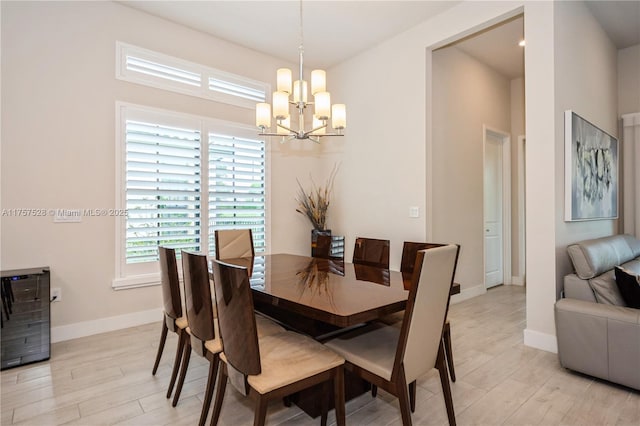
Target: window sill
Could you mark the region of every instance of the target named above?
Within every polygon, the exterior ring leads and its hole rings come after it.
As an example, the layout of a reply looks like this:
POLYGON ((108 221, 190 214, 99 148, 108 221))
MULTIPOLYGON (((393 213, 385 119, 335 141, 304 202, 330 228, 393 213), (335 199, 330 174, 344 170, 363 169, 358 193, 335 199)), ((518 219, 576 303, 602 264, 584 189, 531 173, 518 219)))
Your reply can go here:
POLYGON ((112 288, 115 290, 123 290, 143 287, 159 285, 160 283, 160 273, 153 273, 151 274, 137 275, 120 278, 115 278, 112 282, 112 288))

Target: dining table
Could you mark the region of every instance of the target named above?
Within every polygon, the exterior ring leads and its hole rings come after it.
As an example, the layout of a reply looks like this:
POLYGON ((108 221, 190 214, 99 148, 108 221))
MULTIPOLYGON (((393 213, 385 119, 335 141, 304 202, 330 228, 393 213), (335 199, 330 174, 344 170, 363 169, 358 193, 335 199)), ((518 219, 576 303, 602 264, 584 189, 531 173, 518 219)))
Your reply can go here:
MULTIPOLYGON (((287 329, 308 335, 321 342, 385 316, 405 309, 412 280, 411 274, 365 265, 351 263, 335 258, 328 259, 289 254, 269 254, 258 256, 220 260, 226 263, 247 267, 255 310, 279 322, 287 329)), ((291 399, 313 418, 320 414, 318 390, 312 390, 294 395, 291 399)), ((355 378, 345 377, 345 392, 347 399, 360 395, 369 388, 369 384, 355 378)), ((460 293, 460 284, 454 283, 450 294, 460 293)))

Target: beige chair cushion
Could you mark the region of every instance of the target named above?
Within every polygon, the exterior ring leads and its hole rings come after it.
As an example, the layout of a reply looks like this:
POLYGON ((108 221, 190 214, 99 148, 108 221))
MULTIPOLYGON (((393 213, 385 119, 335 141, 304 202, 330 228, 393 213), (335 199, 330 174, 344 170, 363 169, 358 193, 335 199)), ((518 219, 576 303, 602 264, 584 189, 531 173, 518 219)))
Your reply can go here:
POLYGON ((390 326, 379 323, 374 323, 336 338, 325 343, 325 345, 343 357, 349 362, 358 366, 387 380, 391 380, 400 331, 400 327, 390 326))
MULTIPOLYGON (((222 341, 220 337, 217 318, 214 322, 214 330, 216 338, 211 340, 206 341, 204 345, 206 349, 212 353, 220 353, 223 348, 222 341)), ((188 327, 186 327, 186 331, 191 337, 191 329, 188 327)), ((198 339, 194 336, 192 336, 191 339, 198 339)), ((196 343, 191 343, 194 344, 196 343)))
MULTIPOLYGON (((267 318, 260 315, 256 315, 256 323, 257 333, 259 338, 277 334, 286 332, 285 329, 267 318)), ((205 342, 205 347, 213 353, 217 353, 223 351, 223 346, 220 335, 218 320, 214 318, 214 330, 216 338, 212 340, 205 342)), ((182 317, 176 321, 176 325, 180 321, 184 319, 184 323, 185 327, 180 327, 186 329, 187 333, 191 336, 191 331, 187 324, 186 317, 182 317)))
POLYGON ((218 338, 211 340, 205 342, 205 348, 210 352, 216 354, 214 353, 219 353, 221 352, 223 347, 222 344, 222 340, 218 338))
POLYGON ((180 329, 185 329, 188 327, 188 323, 185 315, 175 320, 175 322, 176 326, 180 329))
POLYGON ((268 336, 286 332, 284 328, 273 321, 261 315, 257 314, 255 316, 256 322, 257 334, 259 339, 268 336))
POLYGON ((275 390, 339 366, 344 363, 344 359, 337 354, 311 338, 292 332, 287 332, 260 338, 259 343, 262 374, 248 377, 248 382, 253 389, 262 394, 275 390))

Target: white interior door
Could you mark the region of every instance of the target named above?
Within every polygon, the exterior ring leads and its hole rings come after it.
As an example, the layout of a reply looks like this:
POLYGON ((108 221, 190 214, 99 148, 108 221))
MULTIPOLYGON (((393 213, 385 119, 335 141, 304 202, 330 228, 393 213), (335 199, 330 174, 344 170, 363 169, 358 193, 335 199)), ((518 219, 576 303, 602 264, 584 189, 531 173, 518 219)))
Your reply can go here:
POLYGON ((484 234, 485 268, 485 287, 489 288, 503 283, 504 279, 503 250, 503 196, 503 157, 502 139, 486 131, 485 148, 484 175, 484 234))

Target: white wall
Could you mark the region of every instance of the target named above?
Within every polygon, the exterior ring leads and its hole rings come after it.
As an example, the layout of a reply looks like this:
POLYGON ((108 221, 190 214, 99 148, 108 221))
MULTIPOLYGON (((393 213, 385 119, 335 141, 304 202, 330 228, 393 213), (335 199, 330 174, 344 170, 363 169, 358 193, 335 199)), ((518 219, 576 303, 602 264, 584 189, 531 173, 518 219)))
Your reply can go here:
POLYGON ((563 205, 564 201, 564 128, 561 117, 565 110, 572 110, 613 136, 617 136, 617 50, 602 28, 595 20, 583 2, 557 2, 555 6, 555 59, 556 63, 555 84, 555 105, 557 121, 555 126, 556 154, 555 164, 556 170, 556 218, 557 274, 557 290, 561 290, 563 276, 572 272, 572 267, 566 251, 566 246, 573 242, 618 233, 618 220, 603 220, 580 222, 565 222, 563 205))
MULTIPOLYGON (((235 121, 254 125, 254 111, 115 80, 115 41, 122 41, 258 80, 274 83, 276 68, 290 64, 111 2, 2 2, 2 208, 113 208, 115 201, 115 104, 117 100, 235 121)), ((157 311, 156 321, 160 319, 161 291, 160 286, 115 292, 110 285, 115 273, 115 218, 84 218, 79 224, 55 224, 50 217, 2 217, 1 268, 5 269, 50 265, 52 273, 52 286, 62 288, 62 301, 51 306, 54 334, 64 326, 83 323, 88 332, 116 326, 125 318, 141 321, 157 311)), ((316 160, 317 147, 282 147, 276 143, 271 158, 271 251, 305 252, 309 250, 309 227, 295 211, 296 178, 320 169, 316 160)), ((65 337, 72 337, 78 329, 65 328, 65 337)))
POLYGON ((524 341, 527 345, 554 351, 556 347, 553 314, 553 305, 556 299, 555 292, 555 270, 556 266, 555 243, 555 214, 557 207, 555 203, 555 175, 549 172, 548 164, 553 161, 555 153, 555 124, 557 119, 554 104, 554 11, 552 2, 527 2, 525 6, 525 38, 527 42, 525 49, 525 98, 527 144, 526 161, 526 253, 527 289, 526 309, 527 313, 527 327, 524 334, 524 341))
POLYGON ((432 174, 434 179, 433 200, 433 235, 431 240, 437 242, 454 242, 460 244, 461 248, 455 280, 460 283, 462 291, 471 290, 476 294, 484 292, 484 264, 482 255, 484 251, 483 194, 483 126, 510 134, 510 80, 455 47, 448 47, 433 52, 432 60, 433 82, 433 142, 432 155, 434 159, 432 174))
POLYGON ((630 113, 640 112, 640 44, 617 51, 618 79, 618 116, 630 113))
POLYGON ((553 306, 561 288, 563 276, 571 271, 565 247, 572 242, 616 233, 617 221, 564 222, 564 135, 563 111, 571 108, 615 136, 616 86, 615 48, 582 2, 542 2, 525 8, 525 36, 527 43, 525 55, 526 71, 526 124, 527 146, 526 170, 527 196, 526 218, 527 300, 527 328, 525 332, 525 344, 552 350, 556 349, 553 306), (534 104, 547 106, 547 110, 531 111, 534 104), (555 164, 555 173, 548 173, 548 164, 555 164), (542 86, 531 80, 535 78, 545 82, 542 86), (531 25, 531 18, 535 18, 537 25, 531 25))
MULTIPOLYGON (((432 134, 431 123, 431 47, 443 45, 463 35, 467 35, 517 14, 520 2, 470 2, 455 7, 329 70, 333 82, 337 82, 335 92, 340 94, 348 107, 348 121, 347 136, 338 142, 330 142, 324 146, 326 156, 325 163, 329 165, 339 158, 343 162, 336 189, 336 216, 331 227, 346 235, 347 258, 353 249, 353 241, 356 235, 391 239, 391 268, 399 268, 403 240, 433 240, 437 236, 432 222, 434 218, 432 211, 437 200, 433 200, 430 191, 432 183, 437 186, 442 180, 441 176, 431 176, 431 163, 435 158, 430 151, 432 134), (417 206, 420 210, 420 218, 408 218, 409 206, 417 206)), ((473 284, 461 281, 463 286, 473 284)))
POLYGON ((562 123, 562 114, 556 110, 555 75, 559 71, 554 50, 554 4, 550 2, 465 2, 440 15, 334 68, 332 76, 339 79, 338 92, 342 93, 350 109, 350 128, 343 147, 336 152, 344 152, 343 177, 355 183, 339 187, 340 223, 354 235, 367 233, 392 239, 392 265, 398 265, 401 241, 408 238, 432 239, 436 232, 432 212, 437 202, 435 186, 439 185, 439 177, 431 174, 438 159, 433 156, 432 87, 432 62, 431 49, 473 33, 521 12, 524 6, 526 47, 525 56, 525 70, 527 157, 527 225, 527 328, 524 341, 530 345, 555 351, 553 308, 556 298, 556 275, 557 249, 556 235, 557 217, 557 193, 561 188, 563 176, 548 172, 548 168, 540 165, 556 162, 556 147, 563 139, 557 132, 562 123), (406 209, 410 202, 427 209, 423 224, 406 219, 406 209), (392 171, 385 169, 391 163, 392 171))

